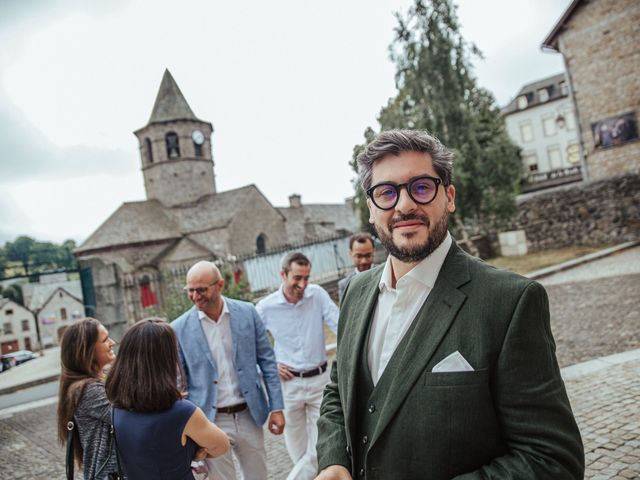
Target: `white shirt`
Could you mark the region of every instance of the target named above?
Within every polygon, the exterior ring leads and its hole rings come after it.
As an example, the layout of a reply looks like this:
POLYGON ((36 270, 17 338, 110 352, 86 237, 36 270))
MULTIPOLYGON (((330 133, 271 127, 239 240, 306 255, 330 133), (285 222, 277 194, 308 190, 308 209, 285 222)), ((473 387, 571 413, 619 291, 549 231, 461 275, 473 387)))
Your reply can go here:
POLYGON ((326 357, 324 329, 324 323, 336 334, 339 309, 325 290, 320 286, 313 284, 308 284, 302 298, 295 304, 289 303, 284 295, 282 286, 275 292, 266 297, 257 304, 256 308, 266 328, 271 334, 275 341, 274 349, 277 361, 284 364, 297 371, 304 371, 317 367, 326 361, 326 357))
POLYGON ((382 375, 396 348, 413 322, 418 312, 426 300, 434 285, 452 243, 451 235, 447 231, 447 236, 435 250, 396 282, 396 289, 392 288, 392 272, 391 257, 387 258, 379 284, 379 295, 371 329, 368 347, 368 363, 374 386, 382 375))
POLYGON ((198 313, 205 336, 212 356, 217 368, 218 378, 214 381, 217 381, 217 399, 216 406, 219 408, 239 404, 245 402, 240 390, 238 377, 233 364, 233 343, 230 323, 231 319, 227 305, 222 297, 223 305, 223 309, 217 322, 208 317, 205 312, 199 310, 198 313))

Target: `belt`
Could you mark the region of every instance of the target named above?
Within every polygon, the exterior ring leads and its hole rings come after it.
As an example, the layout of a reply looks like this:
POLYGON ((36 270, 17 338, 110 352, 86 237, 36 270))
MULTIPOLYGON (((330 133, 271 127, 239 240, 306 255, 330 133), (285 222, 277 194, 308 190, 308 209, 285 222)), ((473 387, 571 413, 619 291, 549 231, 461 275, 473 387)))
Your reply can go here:
POLYGON ((309 370, 301 371, 294 371, 290 370, 291 374, 296 377, 306 378, 315 376, 319 375, 323 373, 327 370, 327 362, 324 363, 317 367, 309 370))
POLYGON ((247 403, 240 403, 242 404, 230 405, 232 406, 221 407, 217 408, 217 413, 221 413, 230 414, 241 412, 247 408, 247 403))

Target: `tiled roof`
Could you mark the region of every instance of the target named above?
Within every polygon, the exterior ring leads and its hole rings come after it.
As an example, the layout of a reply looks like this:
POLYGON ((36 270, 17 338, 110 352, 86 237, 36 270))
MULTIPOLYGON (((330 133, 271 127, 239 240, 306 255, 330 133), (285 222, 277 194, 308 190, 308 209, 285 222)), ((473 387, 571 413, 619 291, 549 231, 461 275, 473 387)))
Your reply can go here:
POLYGON ((180 120, 198 120, 183 95, 168 69, 166 69, 164 73, 149 122, 149 124, 153 123, 180 120))
POLYGON ((28 284, 22 287, 24 288, 28 286, 32 288, 31 292, 29 292, 29 298, 27 308, 33 312, 41 309, 58 289, 61 289, 81 302, 83 298, 81 284, 79 280, 70 280, 62 282, 39 284, 28 284))
POLYGON ((153 241, 175 239, 181 237, 179 225, 167 209, 157 199, 137 202, 127 202, 122 205, 81 245, 75 251, 76 253, 122 245, 153 241))
POLYGON ((524 85, 507 106, 502 109, 502 113, 506 115, 523 110, 541 105, 567 96, 567 94, 561 92, 560 83, 567 80, 565 73, 561 73, 524 85), (541 102, 538 97, 537 92, 543 88, 547 88, 549 96, 545 102, 541 102), (517 103, 519 97, 523 95, 527 97, 527 107, 523 109, 519 109, 517 103))

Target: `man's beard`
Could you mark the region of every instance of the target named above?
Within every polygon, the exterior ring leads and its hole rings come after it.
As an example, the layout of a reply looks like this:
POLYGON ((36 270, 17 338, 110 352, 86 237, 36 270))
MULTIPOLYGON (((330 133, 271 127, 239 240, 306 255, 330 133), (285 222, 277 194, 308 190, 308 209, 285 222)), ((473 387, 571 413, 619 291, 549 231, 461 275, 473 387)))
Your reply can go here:
POLYGON ((442 242, 445 238, 448 230, 448 213, 444 212, 431 229, 431 223, 429 219, 426 215, 420 215, 416 213, 412 213, 393 218, 387 225, 388 233, 376 225, 375 228, 381 242, 390 255, 405 263, 412 263, 421 261, 432 253, 442 242), (412 245, 407 247, 400 247, 393 241, 393 228, 395 223, 408 220, 417 220, 422 221, 428 230, 427 238, 423 244, 412 245))

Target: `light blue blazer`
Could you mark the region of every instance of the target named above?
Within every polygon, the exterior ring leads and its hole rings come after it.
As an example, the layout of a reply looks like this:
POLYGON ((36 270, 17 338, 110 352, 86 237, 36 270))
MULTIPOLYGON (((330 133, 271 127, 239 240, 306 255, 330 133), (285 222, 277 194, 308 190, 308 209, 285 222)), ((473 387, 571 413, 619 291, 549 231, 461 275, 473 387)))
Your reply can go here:
MULTIPOLYGON (((230 314, 230 321, 233 345, 233 364, 238 377, 240 390, 257 425, 263 426, 271 410, 284 410, 284 405, 274 352, 266 333, 264 326, 253 304, 224 297, 230 314)), ((187 398, 202 409, 212 422, 216 416, 218 370, 212 356, 195 306, 171 323, 179 342, 179 354, 186 377, 188 394, 187 398)))

